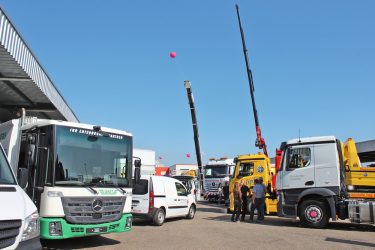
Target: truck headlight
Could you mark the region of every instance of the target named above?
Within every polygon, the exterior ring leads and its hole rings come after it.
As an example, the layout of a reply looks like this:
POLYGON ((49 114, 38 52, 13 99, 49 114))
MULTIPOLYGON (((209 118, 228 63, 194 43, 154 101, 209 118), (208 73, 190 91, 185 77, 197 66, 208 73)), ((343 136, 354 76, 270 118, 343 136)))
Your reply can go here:
POLYGON ((49 225, 49 235, 52 236, 62 236, 62 227, 60 222, 50 222, 49 225))
POLYGON ((39 219, 38 221, 39 216, 37 211, 36 211, 25 219, 25 223, 24 225, 23 232, 21 240, 22 241, 28 240, 39 236, 40 231, 39 230, 39 219))
POLYGON ((128 217, 126 220, 126 224, 125 227, 127 228, 131 228, 132 226, 132 217, 128 217))

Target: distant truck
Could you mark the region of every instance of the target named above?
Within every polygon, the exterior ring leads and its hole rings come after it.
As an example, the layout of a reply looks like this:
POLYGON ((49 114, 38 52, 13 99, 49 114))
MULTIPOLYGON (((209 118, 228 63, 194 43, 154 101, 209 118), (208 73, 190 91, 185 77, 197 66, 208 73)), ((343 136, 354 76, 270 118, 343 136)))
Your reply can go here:
POLYGON ((219 199, 220 195, 218 191, 219 186, 224 187, 229 185, 230 178, 233 174, 235 166, 234 159, 229 159, 224 157, 217 159, 213 158, 209 159, 208 163, 204 167, 204 195, 210 200, 215 201, 219 199))
POLYGON ((154 150, 144 149, 134 148, 133 151, 133 163, 137 158, 141 159, 142 164, 141 171, 141 175, 156 175, 156 153, 154 150))
POLYGON ((180 175, 181 175, 191 170, 196 171, 198 170, 198 166, 193 164, 175 164, 169 167, 169 172, 171 176, 180 175))
MULTIPOLYGON (((17 185, 17 181, 11 169, 1 144, 0 145, 0 200, 2 203, 0 207, 0 249, 22 249, 33 250, 42 249, 39 236, 39 215, 36 207, 21 187, 17 185)), ((26 186, 27 175, 24 172, 20 174, 19 183, 22 187, 26 186)))

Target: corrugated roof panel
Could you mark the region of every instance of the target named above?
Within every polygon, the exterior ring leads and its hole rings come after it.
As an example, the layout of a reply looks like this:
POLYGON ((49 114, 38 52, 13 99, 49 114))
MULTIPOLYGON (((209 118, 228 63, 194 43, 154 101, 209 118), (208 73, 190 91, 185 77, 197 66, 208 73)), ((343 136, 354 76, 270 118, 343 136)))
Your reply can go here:
MULTIPOLYGON (((60 93, 54 85, 44 69, 40 64, 27 45, 10 21, 1 8, 0 9, 0 83, 5 81, 1 79, 6 79, 6 85, 10 88, 16 87, 21 92, 15 91, 12 92, 19 92, 10 96, 14 99, 16 94, 20 97, 13 100, 17 102, 21 97, 28 97, 32 105, 37 106, 39 102, 49 102, 56 108, 60 116, 57 114, 52 116, 65 120, 73 122, 78 122, 78 119, 60 93), (19 81, 9 78, 26 78, 22 81, 19 81), (30 78, 30 82, 26 80, 30 78)), ((11 91, 4 91, 0 93, 2 100, 6 97, 2 96, 11 91)))

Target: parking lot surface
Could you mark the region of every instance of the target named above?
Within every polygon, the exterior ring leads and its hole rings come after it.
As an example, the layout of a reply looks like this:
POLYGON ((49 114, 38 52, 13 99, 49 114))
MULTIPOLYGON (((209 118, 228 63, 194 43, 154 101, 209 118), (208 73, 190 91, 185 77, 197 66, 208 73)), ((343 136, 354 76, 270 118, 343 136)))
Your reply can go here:
POLYGON ((366 249, 375 248, 375 226, 358 226, 345 222, 332 222, 327 229, 312 229, 300 227, 298 221, 268 215, 262 224, 246 223, 234 223, 230 221, 230 215, 223 213, 225 209, 216 205, 203 202, 198 205, 196 216, 193 220, 181 219, 170 219, 161 227, 153 226, 143 221, 136 221, 131 232, 119 234, 112 234, 56 241, 43 242, 44 249, 180 249, 295 249, 366 249))

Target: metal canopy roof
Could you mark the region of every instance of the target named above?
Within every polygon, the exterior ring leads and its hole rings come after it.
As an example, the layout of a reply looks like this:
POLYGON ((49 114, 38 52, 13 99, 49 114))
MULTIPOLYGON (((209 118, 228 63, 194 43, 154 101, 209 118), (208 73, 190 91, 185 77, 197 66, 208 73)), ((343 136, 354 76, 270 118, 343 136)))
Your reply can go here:
POLYGON ((39 118, 43 118, 61 120, 73 122, 78 122, 78 119, 72 110, 52 82, 46 72, 35 57, 2 9, 0 7, 0 123, 17 117, 16 113, 21 108, 25 108, 27 116, 35 116, 39 118))

